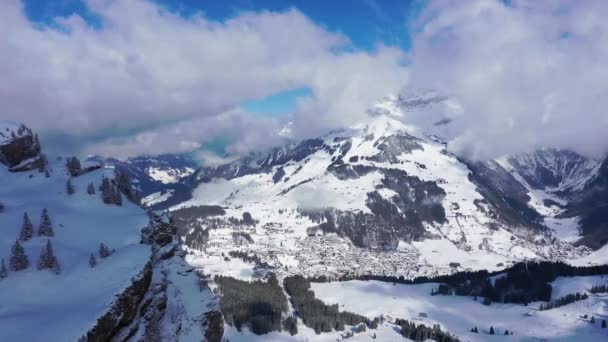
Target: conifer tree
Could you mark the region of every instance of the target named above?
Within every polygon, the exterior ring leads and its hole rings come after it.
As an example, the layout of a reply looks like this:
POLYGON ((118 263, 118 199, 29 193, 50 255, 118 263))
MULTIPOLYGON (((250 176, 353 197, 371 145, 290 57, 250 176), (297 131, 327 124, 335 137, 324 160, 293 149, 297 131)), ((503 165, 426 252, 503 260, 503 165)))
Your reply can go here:
POLYGON ((21 245, 17 239, 11 249, 11 256, 9 261, 10 265, 10 269, 13 271, 18 271, 23 270, 29 267, 29 260, 26 254, 24 249, 21 245))
POLYGON ((93 268, 97 265, 97 261, 95 255, 92 253, 91 252, 89 259, 89 265, 92 269, 93 268))
MULTIPOLYGON (((0 279, 3 279, 7 277, 8 276, 8 272, 6 268, 4 258, 1 260, 0 271, 0 279)), ((605 325, 605 320, 604 323, 605 325)))
POLYGON ((103 176, 102 181, 102 182, 100 186, 101 196, 104 203, 108 204, 112 204, 114 200, 114 198, 112 186, 108 178, 103 176))
POLYGON ((591 316, 590 322, 593 324, 595 324, 595 317, 593 316, 591 316))
POLYGON ((122 206, 122 195, 120 191, 116 188, 114 188, 113 191, 113 198, 114 196, 113 203, 116 204, 118 206, 122 206))
POLYGON ((507 330, 506 329, 504 335, 509 335, 509 331, 507 330))
POLYGON ((71 179, 68 179, 66 183, 66 193, 69 195, 71 195, 75 193, 75 189, 71 181, 71 179))
POLYGON ((493 326, 491 326, 489 333, 490 335, 494 335, 495 334, 493 326))
POLYGON ((602 319, 601 328, 607 328, 607 323, 605 319, 603 321, 602 319))
POLYGON ((48 239, 46 247, 42 248, 39 261, 38 262, 38 270, 46 269, 50 269, 53 273, 58 274, 60 273, 60 266, 58 260, 54 254, 52 246, 50 239, 48 239))
POLYGON ((30 240, 33 236, 34 235, 34 231, 33 226, 27 214, 27 212, 24 212, 23 218, 23 222, 19 237, 20 242, 21 241, 26 241, 30 240))
POLYGON ((95 194, 95 188, 93 184, 94 183, 89 183, 87 187, 87 193, 91 195, 95 194))
POLYGON ((78 176, 80 174, 81 170, 81 164, 78 158, 76 157, 68 157, 66 161, 66 166, 69 173, 72 177, 78 176))
POLYGON ((41 215, 41 221, 38 232, 38 235, 41 236, 53 237, 54 236, 54 232, 51 221, 48 212, 49 211, 45 208, 44 208, 41 215))
POLYGON ((99 252, 100 257, 102 258, 106 258, 106 257, 110 256, 111 252, 109 248, 104 243, 100 243, 99 252))

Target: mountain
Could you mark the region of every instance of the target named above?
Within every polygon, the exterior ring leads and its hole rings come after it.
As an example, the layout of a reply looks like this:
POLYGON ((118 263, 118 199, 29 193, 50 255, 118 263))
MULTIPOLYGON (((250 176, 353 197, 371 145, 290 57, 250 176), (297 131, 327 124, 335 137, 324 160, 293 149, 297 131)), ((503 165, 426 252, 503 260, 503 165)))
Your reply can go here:
POLYGON ((0 340, 47 341, 85 341, 199 340, 219 341, 223 327, 216 297, 194 269, 185 262, 175 228, 168 218, 149 214, 137 204, 127 200, 127 192, 116 177, 115 169, 108 167, 84 167, 71 175, 64 158, 43 158, 42 147, 30 129, 22 125, 12 125, 14 134, 3 129, 2 151, 4 158, 0 166, 0 300, 3 304, 0 310, 0 340), (113 194, 111 204, 105 200, 104 182, 113 194))
POLYGON ((347 129, 335 131, 321 137, 274 149, 260 158, 247 157, 225 165, 197 170, 192 177, 194 187, 191 199, 171 209, 221 207, 224 213, 219 216, 201 217, 200 223, 192 226, 194 232, 185 240, 193 250, 204 249, 203 263, 215 261, 226 250, 247 251, 286 274, 303 273, 311 276, 352 273, 392 274, 409 276, 439 274, 454 269, 496 269, 525 258, 572 260, 589 254, 590 250, 561 237, 553 228, 571 219, 548 215, 546 203, 537 204, 533 186, 522 180, 541 180, 546 194, 558 193, 564 197, 594 171, 593 161, 575 158, 567 153, 555 153, 563 158, 558 162, 546 156, 534 165, 520 156, 501 161, 471 162, 452 155, 439 137, 401 123, 403 101, 392 98, 371 112, 368 121, 347 129), (226 239, 227 232, 213 229, 219 224, 233 234, 247 233, 251 240, 244 244, 240 239, 226 239), (555 172, 553 180, 541 171, 550 166, 555 172), (255 227, 244 223, 244 216, 254 217, 255 227), (327 258, 327 253, 335 254, 334 258, 327 258), (554 164, 542 164, 551 160, 554 164))
POLYGON ((580 229, 584 237, 580 242, 595 248, 600 248, 608 243, 608 157, 600 164, 598 164, 597 171, 584 186, 579 197, 570 204, 566 214, 572 217, 580 217, 580 229))
POLYGON ((198 166, 195 162, 186 156, 167 154, 158 156, 142 156, 130 158, 123 161, 112 158, 103 158, 96 156, 89 157, 87 161, 96 162, 118 170, 127 174, 131 180, 135 188, 139 193, 142 200, 142 204, 147 207, 155 210, 162 209, 188 199, 189 193, 188 177, 193 173, 198 166))

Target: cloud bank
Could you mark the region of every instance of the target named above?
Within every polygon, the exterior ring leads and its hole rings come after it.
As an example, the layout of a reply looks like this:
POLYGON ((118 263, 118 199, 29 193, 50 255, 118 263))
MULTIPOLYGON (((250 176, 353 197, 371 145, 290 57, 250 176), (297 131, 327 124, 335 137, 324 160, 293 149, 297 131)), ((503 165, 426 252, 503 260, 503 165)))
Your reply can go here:
POLYGON ((337 125, 349 124, 363 117, 367 106, 376 99, 399 88, 407 77, 407 70, 403 65, 404 53, 400 49, 381 46, 372 53, 353 49, 347 37, 325 30, 295 9, 279 13, 265 12, 243 13, 224 22, 213 21, 200 13, 186 18, 167 11, 152 2, 143 0, 112 1, 90 0, 87 6, 101 18, 102 28, 92 29, 78 16, 57 19, 54 27, 36 27, 25 17, 19 0, 0 1, 0 72, 3 76, 0 92, 0 117, 8 119, 21 120, 41 132, 63 132, 73 135, 86 136, 103 132, 109 137, 104 141, 97 141, 83 149, 88 153, 122 156, 150 153, 181 152, 198 148, 202 143, 219 135, 229 135, 236 139, 229 149, 239 152, 263 147, 277 142, 276 132, 288 119, 293 121, 292 130, 295 138, 320 133, 337 125), (264 117, 235 112, 243 100, 260 98, 297 87, 310 87, 313 95, 301 100, 291 117, 282 119, 264 117))
POLYGON ((452 150, 467 157, 483 159, 545 147, 569 148, 590 156, 603 156, 608 150, 608 95, 608 33, 608 1, 511 1, 508 5, 501 1, 475 1, 436 1, 429 4, 418 19, 411 54, 411 86, 434 89, 457 100, 463 108, 452 123, 454 133, 449 145, 452 150))
MULTIPOLYGON (((345 35, 325 29, 295 9, 284 12, 243 12, 225 21, 216 21, 200 13, 183 17, 168 11, 147 0, 88 0, 87 5, 101 19, 101 28, 91 28, 81 17, 58 18, 52 27, 34 25, 24 16, 20 0, 0 0, 0 73, 4 76, 0 88, 0 118, 24 122, 47 135, 68 134, 83 144, 80 152, 120 157, 192 151, 219 137, 229 140, 228 153, 241 154, 282 143, 287 129, 295 139, 321 134, 331 129, 350 125, 364 118, 368 107, 377 100, 400 89, 432 89, 453 99, 458 110, 439 113, 453 118, 449 148, 465 157, 483 159, 545 147, 569 148, 586 155, 601 156, 608 152, 608 112, 608 41, 608 2, 587 0, 579 1, 430 1, 414 21, 402 23, 411 27, 411 51, 380 45, 373 51, 358 50, 345 35), (238 107, 244 100, 257 99, 295 88, 310 88, 312 94, 298 99, 294 112, 281 118, 249 113, 238 107)), ((200 158, 218 163, 217 159, 203 151, 200 158)), ((414 116, 405 120, 419 120, 414 116)))

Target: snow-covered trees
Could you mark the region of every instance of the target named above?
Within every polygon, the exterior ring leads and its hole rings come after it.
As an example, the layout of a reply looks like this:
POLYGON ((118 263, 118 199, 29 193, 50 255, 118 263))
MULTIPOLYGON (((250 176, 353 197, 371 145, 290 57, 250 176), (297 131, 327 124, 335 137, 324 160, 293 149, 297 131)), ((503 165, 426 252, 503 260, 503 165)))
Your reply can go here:
POLYGON ((97 260, 94 254, 92 253, 91 252, 89 259, 89 265, 92 269, 93 268, 97 265, 97 260))
POLYGON ((47 210, 45 207, 42 212, 41 217, 41 221, 38 232, 38 235, 41 236, 53 237, 54 235, 54 231, 52 227, 52 224, 47 210))
POLYGON ((99 254, 101 258, 105 258, 111 255, 111 252, 107 245, 103 244, 105 243, 100 243, 99 250, 99 254))
POLYGON ((69 195, 71 195, 75 193, 75 189, 71 181, 71 179, 68 179, 66 183, 66 193, 69 195))
POLYGON ((120 192, 113 182, 107 177, 103 177, 102 182, 100 187, 101 195, 103 202, 107 204, 111 204, 122 205, 122 198, 120 192))
POLYGON ((46 269, 50 269, 53 273, 58 274, 61 272, 60 265, 57 258, 54 254, 52 246, 50 239, 48 239, 46 247, 42 248, 40 256, 38 263, 38 269, 41 270, 46 269))
POLYGON ((8 276, 8 272, 6 268, 4 258, 1 260, 0 271, 0 279, 3 279, 7 277, 8 276))
POLYGON ((18 271, 23 270, 29 267, 29 260, 26 254, 24 249, 21 245, 17 239, 11 249, 11 256, 9 261, 10 265, 10 269, 13 271, 18 271))
POLYGON ((124 194, 130 202, 139 203, 139 198, 137 192, 133 188, 130 180, 126 173, 116 171, 114 179, 110 179, 106 177, 102 177, 102 182, 99 188, 102 199, 106 204, 114 204, 120 206, 122 205, 122 195, 124 194))
POLYGON ((24 242, 29 240, 33 237, 34 233, 33 225, 32 224, 27 214, 28 213, 24 213, 22 227, 19 236, 19 240, 24 242))
POLYGON ((125 172, 115 171, 115 176, 114 181, 116 185, 118 192, 123 194, 132 202, 138 202, 139 200, 137 195, 132 186, 131 181, 129 177, 125 172))
POLYGON ((66 160, 66 166, 69 174, 73 177, 78 176, 82 170, 81 168, 81 164, 78 158, 76 157, 68 157, 66 160))
POLYGON ((93 184, 94 183, 89 183, 87 187, 87 193, 91 195, 95 194, 95 188, 93 184))

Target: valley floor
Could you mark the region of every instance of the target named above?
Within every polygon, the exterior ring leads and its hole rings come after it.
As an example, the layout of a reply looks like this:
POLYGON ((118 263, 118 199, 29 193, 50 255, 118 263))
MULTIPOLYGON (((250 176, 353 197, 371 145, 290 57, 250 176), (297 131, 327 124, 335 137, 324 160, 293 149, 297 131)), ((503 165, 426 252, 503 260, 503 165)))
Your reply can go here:
MULTIPOLYGON (((486 306, 470 297, 460 296, 430 296, 431 290, 439 284, 404 285, 373 281, 348 281, 330 283, 313 283, 312 287, 317 297, 328 304, 338 303, 341 310, 346 310, 372 317, 382 314, 389 317, 410 319, 427 325, 440 324, 442 328, 456 335, 463 341, 488 341, 508 338, 509 341, 599 341, 608 340, 608 329, 601 329, 600 324, 602 319, 608 319, 608 295, 590 295, 589 299, 577 302, 547 311, 538 311, 539 302, 526 306, 515 304, 494 304, 486 306), (596 323, 592 324, 581 315, 595 316, 596 323), (488 335, 490 326, 494 327, 496 335, 488 335), (514 334, 507 337, 503 336, 506 328, 514 334), (479 334, 471 333, 470 329, 476 326, 479 330, 479 334), (429 317, 424 318, 420 317, 422 313, 429 317)), ((608 276, 559 278, 552 284, 555 289, 553 299, 568 293, 587 290, 593 285, 607 283, 608 276)))

